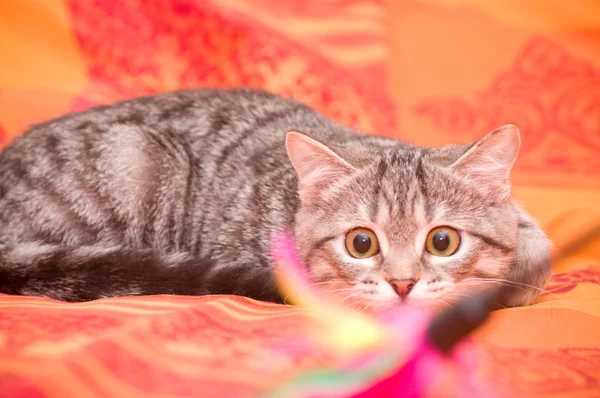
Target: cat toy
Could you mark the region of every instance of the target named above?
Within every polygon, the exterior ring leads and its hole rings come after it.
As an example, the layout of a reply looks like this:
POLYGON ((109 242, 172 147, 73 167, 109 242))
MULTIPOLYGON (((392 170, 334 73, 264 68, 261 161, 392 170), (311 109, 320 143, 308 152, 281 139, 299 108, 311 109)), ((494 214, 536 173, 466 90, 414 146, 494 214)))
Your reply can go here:
POLYGON ((415 398, 435 396, 496 396, 489 387, 473 382, 471 377, 477 362, 476 349, 462 340, 485 321, 499 292, 480 294, 468 298, 438 315, 432 317, 426 310, 405 306, 376 316, 367 314, 341 305, 327 299, 311 288, 311 281, 302 263, 291 235, 285 232, 278 235, 274 247, 277 281, 281 291, 287 298, 287 302, 307 308, 315 316, 316 322, 307 338, 318 347, 333 353, 339 359, 335 365, 329 368, 313 369, 286 381, 263 396, 268 397, 328 398, 339 397, 372 398, 377 397, 400 397, 415 398))

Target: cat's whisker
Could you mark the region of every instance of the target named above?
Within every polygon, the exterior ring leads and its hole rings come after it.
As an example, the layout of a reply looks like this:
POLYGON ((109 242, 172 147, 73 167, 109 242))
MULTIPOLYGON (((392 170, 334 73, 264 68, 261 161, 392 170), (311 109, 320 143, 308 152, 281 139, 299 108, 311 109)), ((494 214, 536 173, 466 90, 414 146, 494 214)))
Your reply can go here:
POLYGON ((372 304, 372 302, 367 302, 367 303, 361 310, 361 312, 366 312, 369 307, 370 309, 370 307, 372 304))
POLYGON ((541 288, 528 284, 509 280, 500 278, 476 278, 472 277, 474 278, 467 278, 463 280, 468 282, 470 281, 481 282, 492 281, 505 283, 507 284, 523 286, 544 292, 545 293, 550 293, 550 292, 541 288))
POLYGON ((318 286, 328 284, 339 283, 339 281, 326 281, 322 282, 319 282, 310 284, 306 287, 310 288, 316 286, 318 286))
POLYGON ((439 298, 438 301, 439 302, 445 305, 450 308, 452 307, 453 303, 451 303, 447 302, 444 298, 439 298))
POLYGON ((478 282, 479 284, 490 283, 494 283, 501 284, 507 286, 513 286, 520 289, 520 290, 527 291, 526 287, 527 288, 533 289, 552 296, 554 297, 558 297, 557 295, 549 291, 529 284, 518 282, 508 280, 500 278, 467 278, 457 284, 468 285, 469 282, 478 282))
POLYGON ((444 299, 449 301, 453 303, 459 302, 462 298, 466 297, 468 295, 447 295, 442 298, 439 299, 444 299))
MULTIPOLYGON (((325 289, 325 291, 329 293, 333 293, 347 291, 353 290, 352 286, 351 288, 331 289, 325 289)), ((309 285, 307 286, 309 287, 313 287, 317 285, 321 285, 337 283, 340 281, 329 281, 327 282, 322 282, 309 285)), ((292 293, 291 293, 286 296, 285 296, 283 300, 284 304, 289 304, 287 301, 288 298, 294 294, 292 293)))
MULTIPOLYGON (((339 289, 326 289, 325 291, 329 293, 338 292, 348 291, 355 290, 352 288, 343 288, 339 289)), ((358 291, 357 293, 359 293, 358 291)))
MULTIPOLYGON (((494 284, 503 286, 507 286, 511 287, 513 285, 507 284, 499 281, 487 280, 489 281, 485 281, 469 282, 459 283, 460 286, 484 286, 487 284, 494 284)), ((527 291, 528 290, 524 288, 519 286, 513 286, 516 288, 523 291, 527 291)))
MULTIPOLYGON (((454 304, 458 303, 462 300, 471 296, 471 295, 465 292, 464 294, 460 294, 454 295, 454 297, 451 296, 447 297, 447 298, 452 300, 454 304)), ((505 309, 509 307, 507 307, 497 302, 494 302, 494 304, 503 309, 505 309)))
POLYGON ((287 299, 294 293, 291 293, 289 294, 288 295, 284 297, 283 302, 286 305, 290 304, 287 301, 287 299))
POLYGON ((355 292, 347 296, 340 301, 340 303, 344 303, 347 300, 360 294, 362 293, 360 291, 356 291, 358 292, 355 292))
POLYGON ((552 296, 554 297, 558 297, 557 295, 545 289, 534 286, 529 284, 518 282, 506 280, 502 280, 506 283, 510 283, 509 284, 521 286, 533 289, 552 296))

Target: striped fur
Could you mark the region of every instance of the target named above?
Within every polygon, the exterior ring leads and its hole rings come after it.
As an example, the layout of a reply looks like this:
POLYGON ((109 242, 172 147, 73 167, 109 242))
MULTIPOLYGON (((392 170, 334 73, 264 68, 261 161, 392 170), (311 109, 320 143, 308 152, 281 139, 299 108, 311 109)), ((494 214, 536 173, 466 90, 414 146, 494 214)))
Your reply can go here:
MULTIPOLYGON (((519 278, 522 282, 544 284, 548 268, 548 245, 541 230, 507 198, 472 186, 469 180, 449 169, 472 145, 435 149, 419 148, 395 140, 361 134, 332 122, 303 104, 263 92, 239 89, 186 91, 141 98, 66 116, 33 127, 4 149, 0 157, 0 292, 39 295, 65 300, 78 301, 118 295, 159 294, 236 294, 281 302, 271 278, 270 244, 274 233, 281 228, 292 229, 315 280, 342 286, 381 283, 379 274, 390 273, 399 278, 418 278, 421 274, 454 282, 475 275, 519 278), (299 131, 323 144, 352 167, 352 173, 310 191, 306 200, 299 191, 299 179, 286 151, 285 138, 288 131, 299 131), (440 216, 473 232, 469 252, 456 261, 441 265, 417 255, 412 248, 421 228, 440 216), (378 223, 391 247, 389 256, 364 264, 348 261, 340 247, 340 238, 351 226, 378 223), (517 244, 524 252, 516 253, 519 224, 528 242, 517 244)), ((533 300, 533 296, 511 302, 515 306, 533 300)))

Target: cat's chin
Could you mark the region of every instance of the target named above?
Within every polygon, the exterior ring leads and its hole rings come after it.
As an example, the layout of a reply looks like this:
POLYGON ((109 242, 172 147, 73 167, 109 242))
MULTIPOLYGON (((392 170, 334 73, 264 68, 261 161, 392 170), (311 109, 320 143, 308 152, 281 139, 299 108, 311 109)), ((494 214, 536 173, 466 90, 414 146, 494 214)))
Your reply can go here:
POLYGON ((438 313, 452 305, 440 299, 432 299, 430 300, 416 300, 410 301, 406 304, 422 309, 431 313, 438 313))
MULTIPOLYGON (((437 313, 447 307, 447 304, 445 304, 440 301, 430 301, 422 302, 424 301, 396 300, 392 300, 388 301, 373 301, 368 305, 364 304, 365 309, 362 311, 376 315, 384 313, 403 307, 408 306, 419 308, 425 311, 433 313, 437 313)), ((354 308, 358 308, 355 305, 354 308)))
POLYGON ((385 313, 406 306, 416 307, 428 312, 436 314, 440 312, 450 305, 442 299, 415 299, 401 300, 400 298, 386 299, 372 299, 357 299, 350 302, 347 301, 342 304, 356 310, 366 313, 375 315, 385 313))

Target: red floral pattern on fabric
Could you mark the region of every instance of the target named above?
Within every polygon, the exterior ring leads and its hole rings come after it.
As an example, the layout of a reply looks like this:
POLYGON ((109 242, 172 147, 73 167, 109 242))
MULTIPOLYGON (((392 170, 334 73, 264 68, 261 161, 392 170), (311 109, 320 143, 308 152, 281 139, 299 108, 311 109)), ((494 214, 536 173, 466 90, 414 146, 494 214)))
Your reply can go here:
POLYGON ((519 170, 600 176, 600 70, 588 61, 571 55, 558 45, 547 40, 538 38, 530 41, 516 57, 511 67, 497 76, 486 90, 471 99, 454 97, 426 99, 415 108, 416 114, 430 119, 435 126, 458 138, 476 140, 483 131, 488 131, 507 122, 518 124, 522 132, 522 151, 524 160, 518 164, 519 170), (531 155, 549 133, 553 133, 562 144, 560 147, 546 148, 542 154, 531 155), (575 154, 564 149, 575 147, 581 150, 575 154))
POLYGON ((563 348, 555 350, 523 349, 508 349, 494 346, 485 348, 485 355, 489 363, 489 377, 495 378, 500 385, 504 385, 517 396, 572 396, 591 397, 596 395, 600 389, 600 378, 598 374, 598 367, 600 363, 600 349, 592 348, 579 349, 563 348), (528 378, 524 383, 524 376, 528 378))
POLYGON ((313 106, 318 110, 344 124, 387 135, 394 135, 394 113, 391 100, 382 95, 383 74, 364 74, 336 65, 318 53, 295 42, 243 15, 235 17, 208 1, 197 4, 186 0, 159 0, 151 2, 136 0, 126 2, 86 0, 69 2, 75 30, 82 51, 87 61, 92 83, 83 95, 73 105, 72 110, 82 110, 92 104, 109 103, 117 100, 177 89, 204 87, 223 87, 242 86, 268 89, 283 95, 292 96, 313 106))
POLYGON ((574 289, 579 283, 588 283, 598 285, 600 285, 600 269, 596 267, 591 267, 566 273, 554 274, 545 289, 549 293, 545 293, 542 295, 552 294, 565 293, 574 289))

